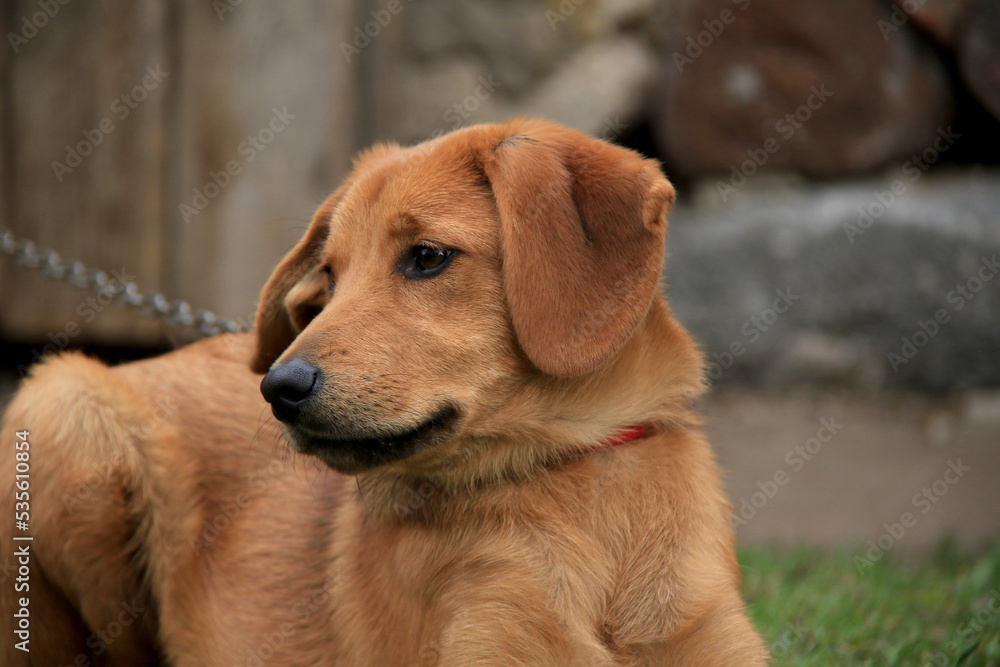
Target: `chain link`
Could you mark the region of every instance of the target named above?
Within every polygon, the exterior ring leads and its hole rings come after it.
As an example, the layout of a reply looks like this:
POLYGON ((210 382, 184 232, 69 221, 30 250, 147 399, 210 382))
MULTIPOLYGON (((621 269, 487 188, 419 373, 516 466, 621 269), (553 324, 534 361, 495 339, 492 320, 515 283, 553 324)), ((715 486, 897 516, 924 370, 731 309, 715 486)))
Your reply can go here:
POLYGON ((54 250, 40 249, 30 240, 17 238, 10 230, 0 230, 0 253, 13 257, 16 265, 38 270, 48 277, 66 282, 75 288, 88 289, 105 298, 111 298, 123 307, 138 309, 143 316, 161 318, 171 327, 196 327, 203 336, 212 336, 228 332, 233 333, 248 330, 244 326, 233 320, 218 317, 210 311, 202 309, 193 310, 188 302, 181 300, 169 300, 160 292, 141 292, 135 282, 113 278, 104 271, 89 269, 80 261, 63 260, 54 250))

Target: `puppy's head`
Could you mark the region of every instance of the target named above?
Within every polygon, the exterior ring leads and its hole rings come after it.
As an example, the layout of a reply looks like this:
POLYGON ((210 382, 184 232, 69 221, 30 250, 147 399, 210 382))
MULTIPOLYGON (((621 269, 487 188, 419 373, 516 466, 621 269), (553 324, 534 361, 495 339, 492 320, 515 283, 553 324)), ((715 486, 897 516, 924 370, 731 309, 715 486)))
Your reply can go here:
POLYGON ((266 374, 261 388, 295 449, 315 455, 342 472, 355 473, 424 453, 481 425, 527 383, 576 381, 610 365, 647 314, 657 292, 668 208, 675 194, 656 164, 632 152, 541 120, 516 120, 506 124, 470 127, 411 148, 380 146, 358 157, 352 175, 321 207, 304 238, 279 265, 264 289, 256 323, 257 347, 253 368, 266 374))

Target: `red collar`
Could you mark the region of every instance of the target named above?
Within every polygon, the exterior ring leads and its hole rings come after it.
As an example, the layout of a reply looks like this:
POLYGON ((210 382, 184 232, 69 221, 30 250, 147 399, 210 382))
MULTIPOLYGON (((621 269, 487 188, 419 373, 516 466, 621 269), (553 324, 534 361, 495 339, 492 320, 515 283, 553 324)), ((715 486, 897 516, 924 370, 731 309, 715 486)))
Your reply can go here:
POLYGON ((647 425, 632 425, 621 429, 599 443, 580 447, 576 450, 572 450, 574 454, 579 455, 604 449, 612 448, 624 445, 644 437, 649 434, 650 430, 647 425))
POLYGON ((648 428, 644 425, 634 425, 624 428, 590 449, 595 449, 612 448, 626 444, 646 436, 648 432, 648 428))

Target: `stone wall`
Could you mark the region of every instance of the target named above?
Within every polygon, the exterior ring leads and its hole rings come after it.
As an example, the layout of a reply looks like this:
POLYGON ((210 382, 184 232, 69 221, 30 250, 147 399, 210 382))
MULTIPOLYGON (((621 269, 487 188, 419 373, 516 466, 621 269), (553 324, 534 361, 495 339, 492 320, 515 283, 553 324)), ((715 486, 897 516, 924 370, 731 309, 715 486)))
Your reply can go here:
POLYGON ((431 0, 406 6, 388 75, 390 107, 378 134, 412 142, 462 125, 503 119, 515 114, 542 115, 659 157, 679 189, 682 201, 672 216, 666 272, 670 298, 680 318, 704 345, 712 381, 792 384, 805 381, 876 390, 895 385, 935 392, 1000 383, 1000 280, 992 281, 1000 248, 1000 104, 1000 22, 996 3, 958 0, 669 0, 453 3, 431 0))
POLYGON ((456 3, 430 0, 403 5, 391 52, 381 71, 382 105, 375 135, 411 142, 466 124, 499 120, 517 114, 545 116, 596 135, 632 143, 664 161, 673 176, 687 180, 724 175, 736 183, 758 172, 788 171, 814 178, 841 178, 883 169, 918 153, 956 119, 976 127, 979 145, 966 151, 974 161, 995 162, 1000 143, 1000 39, 1000 5, 982 0, 845 0, 834 3, 823 0, 572 0, 456 3))

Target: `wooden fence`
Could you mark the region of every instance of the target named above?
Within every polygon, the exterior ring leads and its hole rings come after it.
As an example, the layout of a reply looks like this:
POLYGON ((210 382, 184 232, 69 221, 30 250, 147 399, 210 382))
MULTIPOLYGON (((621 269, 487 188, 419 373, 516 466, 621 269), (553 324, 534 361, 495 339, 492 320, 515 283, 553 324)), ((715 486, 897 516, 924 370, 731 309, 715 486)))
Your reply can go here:
MULTIPOLYGON (((312 0, 290 3, 219 0, 164 2, 156 0, 15 0, 0 10, 0 29, 7 43, 0 47, 0 226, 90 267, 122 272, 146 290, 157 290, 223 316, 251 321, 259 290, 273 266, 302 233, 316 207, 345 173, 352 153, 375 137, 378 111, 373 101, 379 52, 393 43, 391 26, 350 61, 343 52, 368 5, 347 0, 312 0)), ((148 344, 164 341, 163 325, 129 312, 88 302, 89 295, 0 257, 0 339, 25 342, 54 341, 148 344)))

